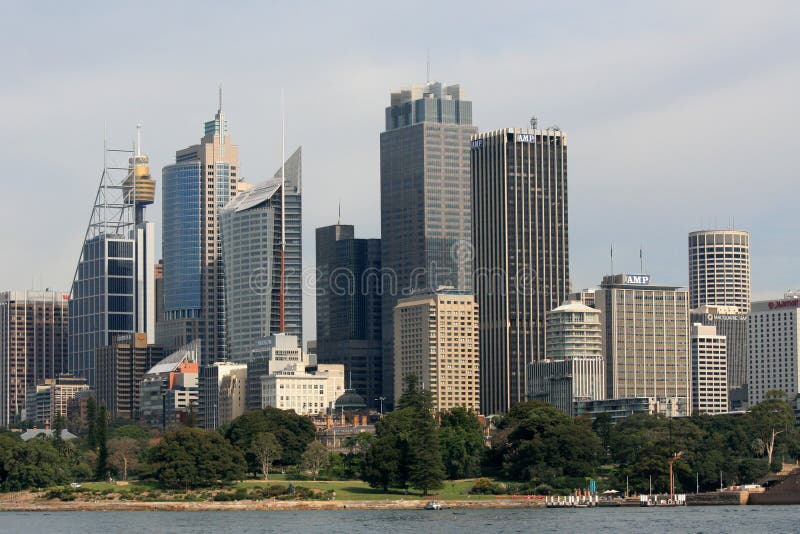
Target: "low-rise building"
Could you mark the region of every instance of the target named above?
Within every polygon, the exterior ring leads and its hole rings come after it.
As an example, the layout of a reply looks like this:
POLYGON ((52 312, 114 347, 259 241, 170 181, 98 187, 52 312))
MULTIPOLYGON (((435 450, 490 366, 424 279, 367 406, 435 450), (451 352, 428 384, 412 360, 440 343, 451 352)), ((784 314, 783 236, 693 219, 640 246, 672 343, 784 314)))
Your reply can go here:
POLYGON ((683 397, 628 397, 622 398, 598 400, 594 401, 575 401, 575 416, 588 416, 593 420, 603 413, 610 414, 612 422, 615 423, 633 414, 642 413, 653 415, 663 415, 667 417, 681 417, 688 413, 687 399, 683 397))
POLYGON ((284 410, 292 410, 301 415, 321 415, 332 411, 336 400, 344 391, 344 383, 345 377, 344 366, 340 364, 318 364, 316 372, 307 372, 304 364, 290 366, 261 378, 262 388, 262 408, 270 406, 284 410))
POLYGON ((605 364, 601 356, 580 357, 558 360, 550 359, 531 363, 528 376, 528 400, 545 402, 570 415, 575 415, 575 400, 599 400, 604 399, 605 384, 604 369, 605 364))
POLYGON ((200 340, 195 340, 159 362, 147 372, 140 385, 141 405, 141 419, 150 426, 166 428, 167 425, 176 422, 186 422, 189 417, 197 414, 198 394, 198 364, 200 360, 200 340))
POLYGON ((79 392, 90 390, 85 378, 65 374, 55 379, 47 379, 42 383, 29 390, 26 406, 26 418, 40 424, 53 423, 56 417, 67 417, 69 403, 79 392))

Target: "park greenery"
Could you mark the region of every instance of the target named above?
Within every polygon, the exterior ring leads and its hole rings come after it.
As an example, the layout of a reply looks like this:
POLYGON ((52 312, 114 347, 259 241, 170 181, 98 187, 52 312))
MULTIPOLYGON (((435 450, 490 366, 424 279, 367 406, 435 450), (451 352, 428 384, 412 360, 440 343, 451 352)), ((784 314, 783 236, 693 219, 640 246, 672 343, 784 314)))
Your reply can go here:
POLYGON ((347 439, 342 449, 330 451, 317 439, 313 422, 292 412, 270 408, 248 412, 219 430, 204 430, 186 425, 175 427, 164 433, 127 422, 109 421, 105 409, 89 403, 87 423, 76 430, 80 438, 65 442, 58 431, 69 422, 55 420, 53 437, 21 441, 18 432, 0 431, 0 491, 53 488, 48 494, 67 500, 100 492, 120 498, 241 500, 245 498, 332 498, 335 493, 366 496, 453 493, 491 496, 510 493, 561 494, 586 486, 588 478, 598 480, 598 486, 635 492, 662 491, 668 489, 669 458, 680 453, 674 464, 676 488, 680 491, 712 491, 722 485, 750 483, 800 457, 800 439, 792 409, 781 392, 775 392, 745 414, 675 418, 636 414, 614 425, 607 415, 593 420, 571 417, 546 404, 534 402, 519 403, 506 414, 494 418, 487 435, 483 422, 475 413, 461 407, 435 414, 431 395, 411 376, 396 407, 376 423, 375 433, 361 433, 347 439), (114 480, 132 481, 125 491, 115 486, 87 487, 92 479, 103 485, 114 480), (73 482, 84 482, 83 489, 66 487, 73 482), (258 486, 244 480, 264 478, 258 486), (334 481, 351 481, 343 486, 334 481))

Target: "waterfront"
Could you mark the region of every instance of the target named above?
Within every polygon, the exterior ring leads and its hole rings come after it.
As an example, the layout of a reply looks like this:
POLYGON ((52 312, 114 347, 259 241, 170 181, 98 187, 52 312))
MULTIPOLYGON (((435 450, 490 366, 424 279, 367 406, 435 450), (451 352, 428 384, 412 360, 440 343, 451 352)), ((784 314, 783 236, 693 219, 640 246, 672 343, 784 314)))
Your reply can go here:
POLYGON ((417 533, 482 532, 511 532, 552 531, 606 533, 631 532, 651 532, 655 527, 660 532, 738 533, 743 532, 796 532, 797 506, 722 506, 657 509, 650 508, 550 509, 512 509, 423 511, 419 510, 265 511, 217 512, 0 512, 0 532, 49 533, 75 533, 88 534, 112 532, 134 533, 236 532, 240 534, 260 532, 317 532, 336 533, 413 532, 417 533))

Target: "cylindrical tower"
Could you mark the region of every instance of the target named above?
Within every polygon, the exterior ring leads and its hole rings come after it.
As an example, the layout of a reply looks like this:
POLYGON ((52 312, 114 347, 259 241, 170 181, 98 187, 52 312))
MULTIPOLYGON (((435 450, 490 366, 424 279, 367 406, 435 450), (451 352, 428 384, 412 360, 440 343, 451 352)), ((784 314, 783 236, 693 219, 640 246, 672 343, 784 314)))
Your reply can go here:
POLYGON ((737 306, 739 315, 749 313, 751 299, 750 274, 749 232, 737 230, 704 230, 689 233, 689 280, 690 308, 694 309, 704 306, 737 306))
POLYGON ((150 174, 148 155, 137 154, 133 157, 129 158, 129 175, 123 184, 125 192, 125 201, 129 204, 135 204, 136 224, 143 222, 144 210, 145 206, 154 203, 156 185, 150 174))

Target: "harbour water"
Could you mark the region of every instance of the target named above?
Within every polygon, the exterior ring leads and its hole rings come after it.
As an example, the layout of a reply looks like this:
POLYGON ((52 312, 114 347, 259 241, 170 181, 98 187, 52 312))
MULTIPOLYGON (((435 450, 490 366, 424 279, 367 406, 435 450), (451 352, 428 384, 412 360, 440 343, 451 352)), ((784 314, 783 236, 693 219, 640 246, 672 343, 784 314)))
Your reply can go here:
POLYGON ((716 507, 648 508, 444 510, 440 511, 408 510, 276 511, 232 512, 25 512, 0 512, 0 533, 73 533, 88 534, 113 532, 132 533, 203 533, 234 532, 238 534, 270 532, 337 533, 459 533, 478 532, 485 534, 498 532, 521 533, 539 532, 634 533, 673 532, 712 533, 797 532, 800 508, 793 506, 722 506, 716 507))

